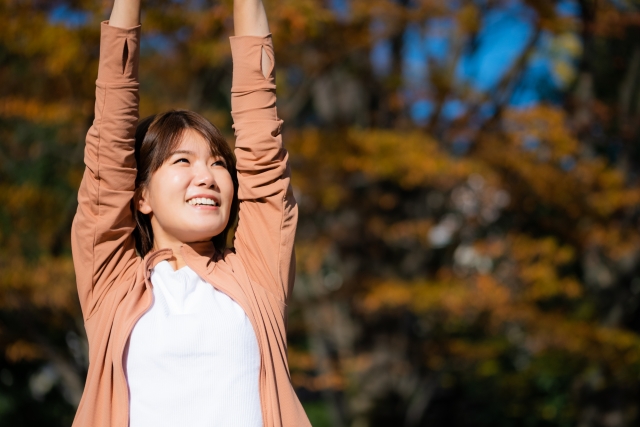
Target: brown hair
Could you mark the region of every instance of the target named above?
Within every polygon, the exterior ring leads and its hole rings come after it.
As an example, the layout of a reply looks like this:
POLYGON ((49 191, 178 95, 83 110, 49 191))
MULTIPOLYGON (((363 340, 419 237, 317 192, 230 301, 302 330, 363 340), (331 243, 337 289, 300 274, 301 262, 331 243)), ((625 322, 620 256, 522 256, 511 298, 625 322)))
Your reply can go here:
POLYGON ((218 129, 205 118, 194 112, 183 110, 174 110, 148 117, 140 121, 137 127, 135 137, 135 157, 137 164, 137 173, 134 196, 132 202, 132 209, 136 224, 134 235, 137 250, 143 258, 153 247, 153 232, 149 215, 144 214, 137 209, 144 187, 149 184, 152 174, 158 170, 180 143, 185 130, 192 130, 199 134, 208 142, 213 156, 218 156, 224 159, 234 185, 234 194, 228 223, 223 231, 211 239, 217 251, 222 253, 225 249, 229 232, 235 224, 238 212, 238 184, 235 159, 231 149, 218 129))

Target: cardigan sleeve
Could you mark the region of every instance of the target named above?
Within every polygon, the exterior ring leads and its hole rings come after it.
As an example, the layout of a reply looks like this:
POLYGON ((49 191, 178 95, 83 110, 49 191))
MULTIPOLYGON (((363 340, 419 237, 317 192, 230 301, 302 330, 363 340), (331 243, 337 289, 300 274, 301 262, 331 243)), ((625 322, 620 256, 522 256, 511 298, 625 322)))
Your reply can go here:
POLYGON ((124 29, 110 26, 104 21, 101 26, 100 58, 96 89, 95 118, 87 134, 84 155, 85 169, 78 195, 79 204, 72 226, 72 249, 79 297, 85 319, 89 318, 96 310, 114 283, 123 283, 120 278, 128 272, 132 272, 138 259, 132 234, 135 226, 130 204, 134 191, 136 172, 134 152, 134 139, 138 118, 138 58, 140 34, 140 26, 124 29))
POLYGON ((254 36, 243 36, 231 37, 231 47, 233 60, 232 113, 236 138, 235 151, 239 185, 238 195, 240 203, 238 224, 234 244, 237 255, 241 258, 252 281, 266 288, 282 300, 286 300, 293 285, 295 272, 294 241, 297 222, 297 206, 291 187, 287 152, 283 146, 281 133, 282 121, 278 118, 276 108, 275 64, 272 39, 270 35, 264 37, 254 36), (261 65, 263 50, 271 58, 272 66, 265 78, 261 65))

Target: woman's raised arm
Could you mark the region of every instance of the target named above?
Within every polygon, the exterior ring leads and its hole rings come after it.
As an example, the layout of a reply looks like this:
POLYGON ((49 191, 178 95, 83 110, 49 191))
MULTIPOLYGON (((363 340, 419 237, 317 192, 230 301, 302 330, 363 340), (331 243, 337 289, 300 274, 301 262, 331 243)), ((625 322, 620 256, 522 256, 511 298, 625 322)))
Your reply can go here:
POLYGON ((237 254, 242 260, 252 281, 268 290, 282 301, 287 299, 293 284, 295 264, 293 246, 297 220, 297 207, 290 184, 290 175, 287 152, 284 148, 281 135, 282 121, 277 117, 273 45, 262 1, 258 0, 235 0, 234 20, 236 27, 236 36, 230 39, 233 57, 232 112, 236 137, 235 149, 239 186, 238 196, 240 201, 239 218, 234 244, 237 254))
MULTIPOLYGON (((270 32, 266 12, 262 0, 234 0, 234 31, 236 36, 267 36, 270 32)), ((264 76, 267 77, 267 73, 271 68, 272 62, 268 55, 263 50, 262 59, 262 68, 264 76)))
POLYGON ((85 321, 98 311, 105 299, 114 297, 114 283, 125 283, 124 276, 134 274, 138 262, 133 235, 135 224, 130 206, 135 187, 136 165, 134 154, 135 132, 138 121, 138 57, 140 36, 139 17, 140 0, 115 0, 113 15, 114 22, 101 24, 100 57, 96 87, 95 118, 87 134, 84 155, 85 169, 78 193, 78 208, 73 222, 71 240, 78 291, 85 321))

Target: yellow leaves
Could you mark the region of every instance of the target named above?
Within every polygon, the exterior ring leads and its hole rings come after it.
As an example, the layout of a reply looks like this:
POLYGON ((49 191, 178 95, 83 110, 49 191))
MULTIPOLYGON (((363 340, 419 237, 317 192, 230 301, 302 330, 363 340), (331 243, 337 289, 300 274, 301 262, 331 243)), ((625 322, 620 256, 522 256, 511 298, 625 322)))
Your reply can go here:
POLYGON ((187 20, 189 27, 193 32, 193 38, 197 40, 204 39, 220 32, 232 17, 233 11, 233 6, 231 2, 227 1, 214 3, 214 5, 203 10, 198 10, 190 12, 187 20))
POLYGON ((564 111, 559 108, 548 105, 540 105, 522 110, 508 110, 506 120, 512 142, 517 146, 527 148, 527 142, 533 141, 550 150, 550 159, 558 160, 564 156, 576 154, 578 147, 578 141, 570 132, 566 124, 567 119, 564 111))
POLYGON ((554 237, 547 237, 540 239, 536 239, 523 235, 515 235, 510 238, 511 244, 511 252, 514 259, 519 262, 526 263, 530 262, 535 259, 540 259, 555 265, 561 265, 572 261, 575 255, 573 249, 569 246, 561 246, 554 237))
POLYGON ((463 159, 453 159, 443 150, 439 146, 437 142, 424 133, 416 131, 404 133, 396 131, 376 130, 364 130, 352 129, 349 133, 349 138, 357 152, 346 156, 342 162, 346 171, 361 171, 376 178, 397 180, 403 187, 410 188, 420 185, 438 184, 448 186, 467 177, 474 170, 474 166, 468 161, 463 159))
POLYGON ((62 74, 68 69, 78 65, 78 57, 82 54, 81 43, 82 39, 72 32, 63 27, 55 26, 44 26, 38 37, 34 42, 33 47, 34 51, 40 52, 46 54, 46 60, 45 62, 48 72, 54 75, 62 74))
POLYGON ((634 332, 616 328, 605 327, 591 323, 572 320, 566 317, 542 312, 538 312, 527 324, 529 335, 527 339, 527 346, 532 353, 539 353, 551 350, 560 350, 573 354, 578 357, 608 364, 613 371, 624 368, 622 361, 636 364, 640 362, 640 337, 634 332))
POLYGON ((36 306, 67 310, 72 312, 76 307, 76 298, 75 275, 72 261, 70 257, 62 257, 58 258, 45 258, 40 260, 35 268, 31 268, 29 273, 24 275, 30 282, 30 286, 33 290, 33 294, 31 300, 36 306))
POLYGON ((593 28, 594 35, 602 37, 623 38, 629 26, 636 26, 640 24, 640 13, 626 8, 620 8, 610 2, 595 2, 596 7, 595 20, 593 28))
POLYGON ((426 245, 426 240, 429 229, 433 226, 433 221, 428 219, 420 219, 418 220, 408 220, 392 224, 387 230, 383 231, 382 236, 383 240, 390 244, 405 240, 413 241, 417 240, 426 245))
POLYGON ((227 40, 219 40, 221 39, 209 40, 198 40, 189 44, 189 56, 190 66, 196 69, 207 67, 220 67, 230 57, 231 53, 229 44, 227 40))
POLYGON ((475 33, 480 30, 481 24, 481 20, 480 13, 476 5, 472 3, 466 3, 457 13, 456 19, 461 30, 465 33, 475 33))
POLYGON ((485 359, 480 362, 476 370, 477 374, 482 377, 487 377, 494 376, 500 373, 500 369, 498 361, 494 359, 485 359))
POLYGON ((340 204, 345 194, 343 187, 340 185, 330 185, 325 187, 323 194, 322 200, 321 200, 323 208, 329 211, 335 210, 340 204))
POLYGON ((377 311, 383 308, 394 308, 406 306, 412 301, 415 293, 415 287, 406 284, 390 282, 387 282, 374 286, 366 296, 363 301, 363 307, 368 311, 372 312, 377 311))
POLYGON ((577 60, 583 53, 583 47, 580 39, 575 31, 567 31, 567 26, 565 25, 557 36, 552 39, 550 61, 557 81, 561 87, 565 88, 575 81, 577 74, 577 60))
POLYGON ((42 357, 42 353, 39 347, 32 343, 23 340, 19 340, 7 346, 5 352, 5 356, 10 362, 15 363, 21 361, 30 361, 42 357))
POLYGON ((509 251, 510 255, 517 264, 516 276, 522 283, 524 287, 524 298, 531 301, 542 300, 558 296, 563 296, 569 298, 576 298, 582 295, 582 287, 578 281, 570 277, 560 277, 558 268, 573 261, 575 257, 575 252, 573 248, 567 245, 561 245, 552 236, 540 239, 535 239, 522 235, 510 236, 511 247, 509 251))
POLYGON ((506 344, 502 341, 496 340, 479 342, 475 342, 458 338, 454 338, 447 343, 447 352, 452 355, 462 358, 469 361, 478 361, 496 359, 505 350, 506 344))
POLYGON ((371 312, 387 308, 407 307, 419 313, 434 312, 444 313, 445 317, 471 319, 485 311, 499 310, 503 306, 509 303, 510 297, 509 292, 498 284, 492 277, 485 275, 479 275, 468 281, 457 281, 453 280, 441 281, 430 281, 405 283, 398 281, 388 281, 375 284, 363 300, 363 308, 371 312))
POLYGON ((343 141, 343 135, 339 133, 328 133, 324 134, 317 129, 308 129, 288 135, 288 148, 294 160, 294 165, 292 173, 292 179, 296 186, 306 195, 312 197, 320 203, 322 207, 330 211, 339 207, 346 195, 344 184, 339 178, 343 173, 341 169, 342 160, 350 148, 343 141))
POLYGON ((36 307, 62 310, 75 311, 77 303, 75 284, 75 277, 72 260, 68 257, 50 258, 43 258, 34 264, 28 263, 22 258, 14 257, 10 258, 6 257, 0 264, 0 308, 18 308, 28 301, 36 307))
POLYGON ((523 110, 512 110, 507 113, 505 124, 507 138, 489 137, 483 140, 479 152, 481 158, 494 168, 507 170, 509 174, 516 178, 511 185, 511 192, 521 199, 522 207, 526 212, 533 212, 540 203, 545 207, 557 209, 570 218, 574 219, 590 217, 605 219, 623 210, 635 207, 640 201, 640 189, 631 186, 626 180, 624 172, 608 165, 602 158, 585 156, 578 149, 579 145, 566 122, 565 113, 558 108, 543 105, 523 110))
POLYGON ((308 375, 300 373, 295 373, 291 375, 291 381, 295 387, 303 387, 308 390, 313 391, 320 391, 329 389, 334 390, 341 390, 345 388, 345 380, 343 376, 337 373, 322 374, 315 376, 308 375))
POLYGON ((320 28, 320 24, 331 20, 333 13, 322 4, 324 3, 314 0, 285 0, 274 3, 269 15, 273 18, 270 23, 273 33, 279 37, 286 37, 290 44, 293 40, 302 41, 309 35, 313 36, 319 34, 320 28))
POLYGON ((607 217, 622 209, 636 207, 640 201, 640 189, 636 187, 627 187, 623 173, 619 170, 607 168, 603 164, 599 164, 593 168, 593 189, 587 196, 587 201, 591 208, 599 215, 603 217, 607 217))
POLYGON ((18 97, 6 97, 0 99, 0 117, 9 119, 18 118, 38 123, 61 123, 70 120, 74 112, 72 106, 64 102, 56 103, 47 103, 37 99, 29 99, 18 97))
POLYGON ((631 188, 627 189, 622 188, 620 189, 612 189, 608 191, 594 192, 588 196, 587 200, 589 204, 600 217, 607 217, 619 210, 624 208, 636 206, 640 203, 640 189, 631 188))
POLYGON ((615 223, 605 225, 592 225, 585 233, 585 242, 586 244, 597 248, 610 259, 616 262, 624 261, 625 259, 629 259, 633 260, 640 244, 640 236, 636 233, 629 233, 623 224, 615 223))
POLYGON ((318 239, 312 242, 299 241, 296 245, 296 259, 298 271, 301 273, 303 272, 310 275, 317 273, 320 269, 327 253, 329 251, 331 242, 327 239, 318 239))
POLYGON ((386 243, 390 245, 396 245, 404 242, 409 243, 418 242, 422 245, 427 246, 427 239, 428 233, 433 225, 433 221, 429 219, 425 219, 407 220, 389 224, 381 218, 377 216, 372 216, 367 223, 367 231, 373 235, 381 239, 386 243))
MULTIPOLYGON (((305 193, 317 192, 315 195, 325 209, 333 210, 341 204, 346 196, 344 184, 338 177, 353 173, 363 173, 373 180, 394 180, 407 189, 431 185, 447 189, 459 182, 467 179, 471 173, 484 171, 480 165, 469 160, 453 158, 430 136, 420 131, 402 132, 378 129, 374 130, 366 130, 353 128, 344 133, 335 133, 323 132, 318 129, 308 129, 288 135, 288 146, 293 158, 298 158, 305 162, 293 170, 295 184, 305 193)), ((381 194, 379 205, 384 209, 392 208, 395 201, 381 194)), ((494 175, 487 171, 486 175, 490 177, 494 175)))
POLYGON ((328 389, 337 390, 342 390, 345 386, 345 379, 340 372, 334 371, 325 373, 313 374, 318 368, 317 360, 309 353, 290 347, 287 350, 288 361, 291 374, 291 380, 295 387, 303 387, 311 391, 320 391, 328 389))
POLYGON ((575 65, 567 61, 555 61, 552 65, 553 72, 560 83, 562 87, 565 87, 575 80, 577 74, 575 65))
POLYGON ((544 266, 537 265, 529 268, 522 272, 523 278, 531 280, 525 291, 525 298, 535 301, 538 300, 543 300, 558 296, 564 296, 568 298, 576 298, 582 295, 582 288, 579 282, 573 279, 557 279, 555 272, 550 271, 546 271, 546 275, 532 279, 525 277, 527 273, 544 271, 544 266))
POLYGON ((571 246, 565 245, 560 245, 554 237, 547 237, 539 239, 532 238, 525 235, 515 235, 510 237, 512 257, 520 264, 525 265, 533 265, 536 263, 548 264, 551 268, 556 268, 574 260, 575 256, 575 251, 571 246))
POLYGON ((291 371, 303 370, 307 371, 312 370, 316 367, 316 362, 313 357, 310 353, 298 350, 291 346, 287 347, 287 352, 289 367, 291 371))
POLYGON ((316 157, 319 153, 322 148, 322 135, 318 129, 310 129, 305 131, 303 135, 301 135, 300 141, 297 146, 297 153, 307 159, 312 159, 316 157))
POLYGON ((11 220, 14 237, 18 238, 18 233, 28 233, 39 239, 29 243, 33 245, 47 245, 55 230, 61 215, 60 200, 49 190, 45 188, 39 188, 29 183, 17 186, 0 186, 0 205, 11 220))
POLYGON ((583 52, 583 47, 580 39, 578 35, 572 32, 565 32, 554 38, 554 43, 555 47, 564 51, 569 55, 573 57, 579 57, 583 52))
MULTIPOLYGON (((52 25, 44 14, 30 11, 28 15, 19 13, 7 20, 0 22, 0 41, 6 49, 12 52, 30 57, 34 60, 38 58, 43 61, 44 67, 40 72, 47 72, 53 75, 57 75, 69 70, 78 71, 84 64, 82 56, 87 54, 81 49, 86 38, 80 37, 77 30, 67 28, 62 25, 52 25)), ((97 34, 97 26, 93 34, 97 34)))

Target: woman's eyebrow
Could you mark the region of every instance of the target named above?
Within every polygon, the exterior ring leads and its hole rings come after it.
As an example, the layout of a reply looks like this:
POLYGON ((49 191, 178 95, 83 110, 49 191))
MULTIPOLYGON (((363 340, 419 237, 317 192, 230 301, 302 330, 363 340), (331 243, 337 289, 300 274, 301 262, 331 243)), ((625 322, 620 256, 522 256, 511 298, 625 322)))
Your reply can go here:
POLYGON ((176 154, 187 154, 192 155, 196 154, 192 151, 188 150, 177 150, 172 152, 168 155, 172 156, 176 154))

